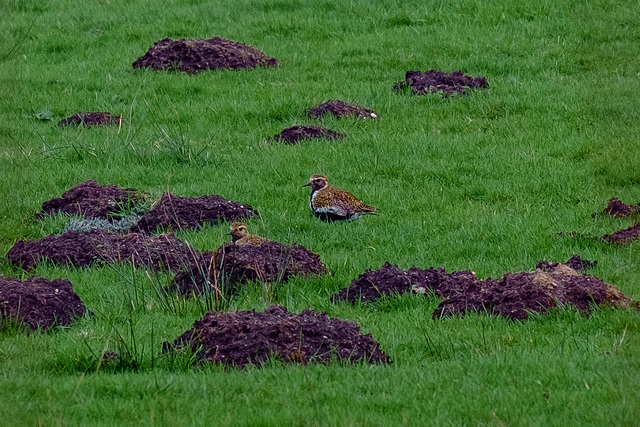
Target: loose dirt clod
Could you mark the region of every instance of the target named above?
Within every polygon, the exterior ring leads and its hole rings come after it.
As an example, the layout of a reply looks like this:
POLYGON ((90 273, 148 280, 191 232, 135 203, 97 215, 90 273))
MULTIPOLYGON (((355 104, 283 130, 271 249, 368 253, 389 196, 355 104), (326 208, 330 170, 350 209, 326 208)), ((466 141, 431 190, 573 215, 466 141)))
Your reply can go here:
POLYGON ((83 216, 87 218, 98 218, 109 220, 119 217, 122 211, 129 210, 134 206, 139 198, 137 190, 130 188, 124 188, 114 185, 100 185, 94 180, 89 180, 73 187, 63 194, 61 198, 55 198, 43 203, 42 207, 42 211, 36 214, 37 219, 43 219, 48 215, 58 212, 63 212, 69 214, 83 216))
POLYGON ((251 311, 221 312, 209 312, 201 319, 195 322, 193 328, 185 332, 172 343, 167 342, 163 343, 163 352, 176 351, 187 349, 197 354, 201 362, 209 362, 242 367, 248 364, 259 364, 274 356, 281 358, 285 363, 328 363, 334 361, 365 362, 370 363, 390 363, 390 357, 379 349, 379 345, 369 334, 363 335, 355 322, 329 317, 325 314, 306 309, 298 315, 288 312, 286 308, 281 306, 271 306, 262 313, 251 311))
POLYGON ((123 117, 106 112, 78 112, 58 122, 57 126, 64 127, 71 125, 93 126, 114 125, 121 123, 122 118, 123 117))
POLYGON ((440 92, 447 96, 454 94, 465 95, 470 89, 483 88, 487 88, 488 84, 485 77, 473 77, 465 75, 460 71, 449 73, 434 70, 430 70, 425 72, 413 71, 407 71, 405 75, 405 81, 394 84, 394 91, 400 91, 409 87, 414 94, 419 95, 440 92))
POLYGON ((256 281, 264 283, 277 281, 286 282, 294 275, 325 274, 331 273, 327 267, 320 261, 319 256, 300 245, 294 244, 290 246, 286 246, 279 243, 270 241, 257 246, 246 245, 240 246, 230 243, 224 244, 215 253, 206 252, 192 264, 191 269, 178 273, 168 288, 182 294, 202 294, 206 289, 215 288, 222 291, 232 290, 243 283, 250 281, 256 281))
POLYGON ((26 269, 33 268, 39 261, 47 261, 60 265, 71 265, 79 267, 90 266, 96 262, 114 263, 119 262, 131 262, 137 267, 145 267, 155 269, 167 269, 171 271, 179 271, 188 268, 194 259, 200 256, 199 252, 179 240, 171 233, 154 236, 137 233, 130 233, 122 235, 101 230, 93 230, 88 232, 69 231, 59 236, 52 235, 36 241, 19 241, 9 250, 7 257, 12 263, 26 269))
POLYGON ((292 144, 298 143, 304 140, 317 139, 325 139, 329 140, 342 139, 346 137, 346 135, 329 129, 315 126, 303 126, 299 125, 288 128, 268 139, 268 141, 282 142, 292 144))
POLYGON ((191 73, 197 73, 205 70, 254 68, 259 66, 270 67, 279 67, 279 60, 268 57, 259 50, 247 45, 218 37, 209 39, 182 39, 175 41, 167 38, 157 42, 147 51, 145 55, 137 59, 133 64, 133 68, 150 68, 154 70, 176 70, 191 73))
POLYGON ((24 281, 0 276, 0 319, 10 318, 26 324, 34 330, 39 327, 44 329, 57 325, 70 325, 75 318, 83 315, 87 310, 83 302, 73 290, 72 284, 67 280, 60 279, 48 280, 43 278, 31 277, 24 281))
POLYGON ((632 205, 626 204, 615 197, 610 199, 608 205, 603 211, 598 214, 603 215, 610 215, 617 218, 623 218, 628 217, 634 215, 640 215, 640 204, 632 205))
POLYGON ((583 311, 589 311, 593 305, 606 304, 616 307, 638 307, 637 303, 632 301, 611 285, 606 284, 597 278, 581 274, 564 264, 552 264, 542 260, 535 272, 508 273, 499 279, 480 280, 471 272, 465 271, 446 274, 442 268, 423 270, 413 267, 407 271, 402 270, 387 263, 377 271, 367 271, 351 283, 349 287, 333 295, 333 300, 370 301, 395 293, 414 292, 424 294, 431 290, 436 296, 446 298, 433 313, 434 318, 448 315, 463 314, 472 311, 493 313, 512 319, 526 319, 530 312, 544 312, 553 307, 569 305, 583 311))
POLYGON ((155 232, 158 228, 172 230, 197 229, 206 224, 216 225, 221 221, 233 222, 258 214, 251 206, 228 200, 221 196, 217 195, 202 196, 197 198, 176 196, 170 193, 165 193, 150 211, 144 214, 136 226, 132 227, 131 231, 155 232))
POLYGON ((365 119, 369 119, 372 118, 377 119, 378 115, 371 110, 365 108, 354 104, 349 104, 339 100, 330 100, 325 103, 314 106, 307 111, 307 115, 310 117, 320 118, 328 114, 331 114, 337 118, 353 117, 365 119))

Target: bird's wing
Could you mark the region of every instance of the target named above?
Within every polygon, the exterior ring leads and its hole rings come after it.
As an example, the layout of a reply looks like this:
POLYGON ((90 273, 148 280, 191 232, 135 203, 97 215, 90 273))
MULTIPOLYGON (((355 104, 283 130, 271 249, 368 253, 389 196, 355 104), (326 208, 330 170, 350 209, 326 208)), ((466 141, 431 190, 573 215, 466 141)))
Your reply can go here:
POLYGON ((340 195, 342 197, 338 197, 334 200, 334 204, 346 214, 350 212, 373 212, 375 209, 372 207, 367 205, 359 200, 354 196, 346 191, 340 195))

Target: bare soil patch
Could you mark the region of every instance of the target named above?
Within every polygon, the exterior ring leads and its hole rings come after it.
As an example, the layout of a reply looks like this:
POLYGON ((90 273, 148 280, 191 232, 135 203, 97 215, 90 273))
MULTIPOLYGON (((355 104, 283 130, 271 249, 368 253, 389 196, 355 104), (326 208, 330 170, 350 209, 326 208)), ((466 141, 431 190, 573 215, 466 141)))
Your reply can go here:
POLYGON ((307 111, 307 115, 312 118, 321 118, 328 114, 330 114, 337 118, 354 117, 364 119, 368 119, 372 118, 377 119, 378 115, 373 111, 357 105, 348 103, 338 100, 330 100, 324 103, 314 106, 307 111))
POLYGON ((97 262, 111 263, 120 262, 130 262, 137 267, 143 267, 161 270, 179 271, 188 268, 191 264, 193 259, 199 257, 199 252, 179 240, 171 233, 154 236, 138 233, 128 233, 123 235, 100 230, 93 230, 86 232, 70 231, 58 236, 51 235, 37 241, 19 241, 9 250, 7 257, 12 263, 25 269, 29 269, 35 266, 38 262, 46 261, 59 265, 70 265, 80 267, 90 266, 97 262))
POLYGON ((369 334, 363 335, 355 322, 328 317, 325 313, 321 313, 306 309, 298 315, 288 312, 286 308, 281 306, 271 306, 262 313, 251 311, 221 312, 209 312, 201 319, 195 322, 193 328, 185 332, 172 343, 167 342, 163 344, 163 352, 184 350, 186 348, 198 354, 201 361, 242 367, 248 364, 259 364, 275 356, 287 363, 328 363, 334 361, 377 363, 391 363, 390 358, 379 349, 379 345, 369 334))
POLYGON ((270 241, 257 246, 247 245, 241 246, 230 243, 226 243, 215 252, 206 252, 192 264, 190 269, 183 272, 178 273, 168 288, 181 294, 200 294, 211 288, 223 291, 233 290, 238 286, 249 281, 256 281, 264 283, 279 281, 284 282, 288 281, 292 276, 299 275, 305 276, 311 274, 317 275, 330 273, 329 269, 321 262, 319 256, 300 245, 285 246, 277 242, 270 241))
POLYGON ((108 112, 78 112, 56 123, 58 127, 66 127, 71 125, 90 126, 118 125, 122 122, 122 117, 108 112))
POLYGON ((614 197, 610 199, 607 206, 603 211, 598 214, 603 215, 610 215, 617 218, 623 218, 635 215, 640 215, 640 204, 633 205, 629 205, 614 197))
POLYGON ((209 39, 182 39, 175 41, 167 38, 156 42, 146 53, 132 64, 133 68, 149 68, 157 71, 166 70, 175 70, 190 73, 198 73, 205 70, 254 68, 259 66, 268 67, 279 67, 279 61, 266 55, 257 49, 247 45, 218 37, 209 39))
POLYGON ((158 228, 172 230, 197 229, 206 224, 216 225, 221 221, 233 222, 258 214, 251 206, 228 200, 218 195, 209 195, 198 197, 181 197, 168 193, 164 193, 160 200, 156 202, 153 208, 142 216, 136 226, 132 227, 131 231, 155 232, 158 228))
MULTIPOLYGON (((604 283, 600 279, 582 274, 565 264, 555 264, 542 261, 534 272, 507 273, 500 279, 479 280, 472 272, 466 271, 447 273, 441 268, 424 270, 413 267, 407 271, 401 269, 388 263, 376 271, 367 271, 351 283, 349 287, 335 294, 333 300, 361 301, 365 302, 375 300, 384 296, 409 292, 425 294, 432 291, 437 297, 446 298, 433 313, 433 318, 476 311, 496 314, 512 319, 526 319, 531 312, 543 313, 552 308, 569 305, 586 312, 590 311, 593 305, 607 304, 616 307, 631 307, 638 308, 638 304, 626 297, 616 287, 604 283)), ((587 262, 578 258, 572 258, 574 263, 580 263, 584 267, 587 262)))
POLYGON ((67 280, 60 279, 48 280, 43 278, 31 277, 24 281, 0 276, 0 319, 10 318, 26 324, 33 330, 38 328, 45 329, 57 325, 70 325, 75 318, 83 315, 87 310, 83 302, 73 290, 72 284, 67 280))
POLYGON ((275 135, 267 140, 269 141, 282 142, 290 144, 295 144, 305 140, 320 139, 332 140, 345 138, 347 135, 328 129, 315 126, 304 126, 299 125, 284 129, 281 133, 275 135))
POLYGON ((100 185, 94 180, 89 180, 71 188, 60 197, 52 199, 43 203, 42 207, 42 211, 36 214, 37 219, 42 219, 48 215, 58 212, 63 212, 69 214, 83 216, 87 218, 99 218, 107 220, 118 218, 123 211, 129 210, 136 205, 136 201, 140 199, 139 193, 135 189, 129 188, 123 188, 116 185, 100 185))
POLYGON ((475 77, 464 75, 461 71, 457 71, 450 73, 433 70, 424 72, 414 71, 407 71, 405 75, 405 81, 394 84, 394 91, 400 91, 410 87, 411 92, 417 95, 425 95, 431 93, 441 93, 447 96, 454 94, 462 95, 467 94, 470 89, 484 88, 488 88, 488 84, 486 78, 481 76, 475 77))

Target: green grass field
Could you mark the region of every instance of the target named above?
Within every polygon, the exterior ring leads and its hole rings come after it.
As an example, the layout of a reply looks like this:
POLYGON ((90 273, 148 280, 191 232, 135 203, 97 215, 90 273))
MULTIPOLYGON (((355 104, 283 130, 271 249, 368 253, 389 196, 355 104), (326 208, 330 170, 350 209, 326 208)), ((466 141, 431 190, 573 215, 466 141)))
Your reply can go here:
MULTIPOLYGON (((376 269, 388 261, 403 268, 444 266, 449 271, 471 269, 483 278, 533 269, 540 259, 561 263, 574 254, 599 263, 590 273, 620 288, 629 298, 640 300, 640 255, 638 242, 623 246, 557 236, 558 231, 600 235, 630 226, 635 221, 593 216, 614 196, 633 205, 640 200, 640 3, 620 0, 570 1, 327 1, 301 0, 129 2, 2 0, 0 8, 0 274, 13 277, 67 278, 94 315, 53 332, 28 334, 13 325, 0 331, 0 425, 637 425, 640 414, 640 315, 634 312, 601 308, 588 317, 563 309, 519 323, 487 315, 431 320, 438 299, 406 296, 369 305, 332 304, 328 298, 367 269, 376 269), (200 301, 160 299, 155 291, 172 277, 119 266, 70 269, 41 265, 29 274, 12 268, 4 256, 19 239, 38 239, 62 229, 65 218, 34 219, 43 202, 92 177, 100 183, 134 187, 159 197, 165 190, 181 196, 218 195, 255 206, 261 217, 247 221, 253 233, 284 243, 300 243, 319 255, 335 275, 289 281, 269 289, 249 286, 229 301, 227 309, 258 309, 277 303, 296 313, 308 308, 358 322, 393 360, 392 366, 347 365, 290 366, 274 361, 261 368, 241 370, 192 365, 189 357, 160 358, 161 342, 175 339, 208 310, 200 301), (206 72, 196 75, 133 70, 130 64, 161 38, 209 38, 215 35, 248 44, 281 61, 279 69, 206 72), (313 217, 308 208, 309 189, 300 187, 317 172, 379 209, 379 215, 344 224, 326 224, 313 217), (416 96, 391 91, 406 71, 433 69, 487 77, 490 88, 464 97, 416 96), (318 124, 348 134, 346 140, 289 145, 264 143, 265 139, 294 124, 318 124), (381 118, 377 121, 306 119, 306 108, 334 98, 372 108, 381 118), (122 127, 57 129, 57 121, 77 111, 107 111, 124 116, 122 127), (97 365, 93 355, 106 349, 120 352, 130 363, 122 373, 97 365)), ((227 238, 228 224, 178 234, 201 251, 215 249, 227 238)))

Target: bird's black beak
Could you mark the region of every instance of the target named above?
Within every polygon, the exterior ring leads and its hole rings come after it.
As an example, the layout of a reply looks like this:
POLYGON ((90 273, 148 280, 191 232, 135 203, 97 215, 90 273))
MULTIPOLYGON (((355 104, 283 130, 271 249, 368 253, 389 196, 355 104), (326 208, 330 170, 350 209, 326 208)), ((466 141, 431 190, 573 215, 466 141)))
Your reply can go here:
POLYGON ((309 183, 304 184, 302 187, 311 186, 311 182, 307 182, 309 183))

